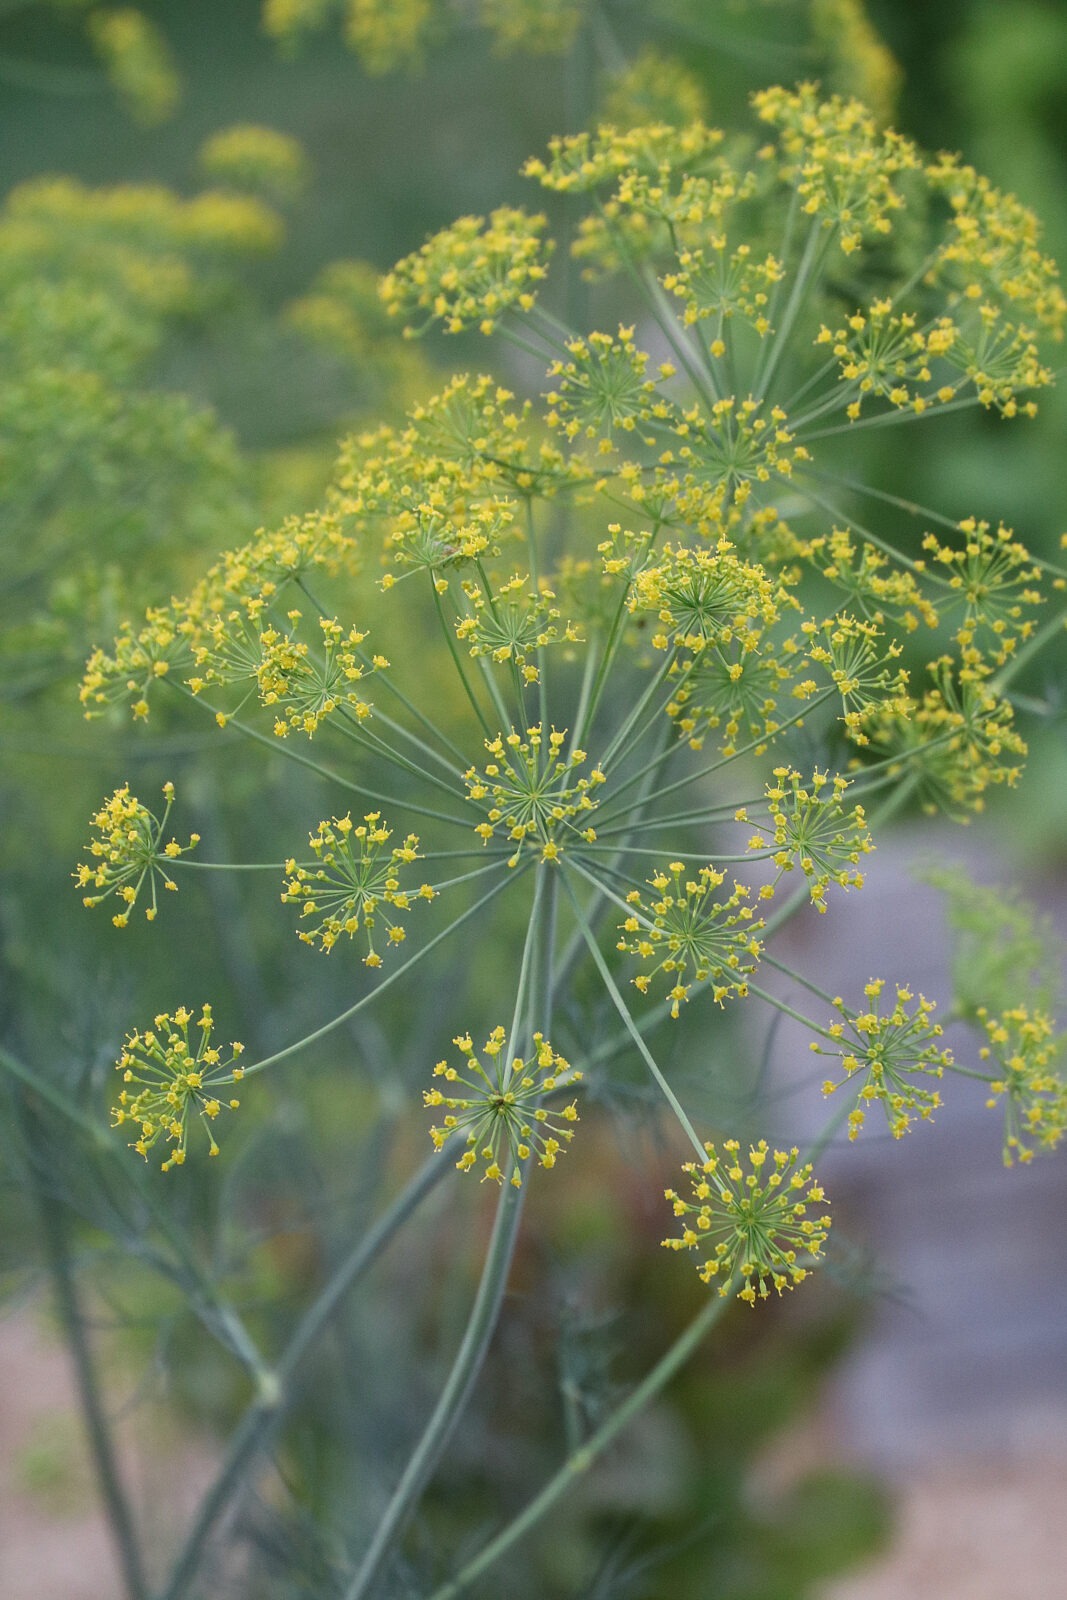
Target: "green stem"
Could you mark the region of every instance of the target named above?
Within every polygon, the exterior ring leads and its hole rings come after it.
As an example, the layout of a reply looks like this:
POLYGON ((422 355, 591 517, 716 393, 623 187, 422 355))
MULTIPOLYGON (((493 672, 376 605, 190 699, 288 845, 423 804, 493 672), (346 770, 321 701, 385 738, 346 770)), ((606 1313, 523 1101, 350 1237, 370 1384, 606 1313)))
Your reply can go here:
POLYGON ((465 1406, 483 1363, 495 1330, 509 1272, 526 1190, 505 1182, 477 1294, 464 1337, 436 1407, 389 1504, 378 1523, 373 1540, 344 1595, 344 1600, 361 1600, 377 1576, 385 1556, 431 1476, 465 1406))
POLYGON ((291 1383, 310 1348, 334 1316, 351 1288, 373 1263, 426 1196, 450 1171, 441 1151, 431 1155, 384 1214, 338 1266, 299 1323, 276 1366, 274 1389, 260 1391, 231 1437, 224 1464, 202 1499, 195 1520, 159 1600, 182 1600, 197 1571, 212 1532, 245 1479, 251 1462, 266 1446, 282 1420, 289 1397, 286 1386, 291 1383))
MULTIPOLYGON (((467 820, 423 806, 395 795, 386 795, 356 783, 304 756, 291 747, 288 740, 266 735, 235 717, 227 717, 226 726, 234 728, 247 737, 289 760, 305 767, 327 782, 332 783, 373 802, 458 826, 468 826, 467 820)), ((200 696, 196 696, 182 685, 175 685, 182 694, 211 711, 218 710, 200 696)))
POLYGON ((435 947, 478 913, 510 883, 515 882, 516 872, 508 870, 508 875, 406 961, 349 1008, 315 1031, 282 1050, 251 1065, 242 1071, 245 1079, 295 1054, 333 1032, 370 1004, 408 972, 435 947))
POLYGON ((435 583, 431 580, 431 588, 437 613, 445 640, 466 696, 486 737, 492 737, 492 731, 481 707, 475 697, 458 651, 453 633, 444 614, 441 598, 435 583))
MULTIPOLYGON (((344 1600, 362 1600, 375 1580, 384 1561, 432 1475, 463 1412, 486 1357, 499 1316, 521 1217, 526 1188, 505 1180, 477 1292, 464 1335, 438 1402, 376 1527, 367 1550, 344 1595, 344 1600)), ((514 1052, 526 1009, 531 972, 542 935, 543 896, 548 868, 539 869, 516 990, 514 1010, 506 1048, 514 1052)))
POLYGON ((726 1308, 727 1298, 718 1294, 706 1304, 656 1365, 615 1411, 563 1465, 519 1516, 495 1538, 453 1578, 433 1592, 429 1600, 452 1600, 463 1592, 545 1516, 564 1496, 573 1493, 577 1485, 613 1441, 665 1386, 695 1351, 726 1308))
MULTIPOLYGON (((612 976, 594 935, 587 922, 568 878, 564 876, 564 883, 577 925, 612 1001, 633 1042, 702 1162, 706 1159, 705 1150, 688 1117, 647 1046, 612 976)), ((602 885, 578 864, 574 862, 575 869, 603 893, 607 892, 602 885)))

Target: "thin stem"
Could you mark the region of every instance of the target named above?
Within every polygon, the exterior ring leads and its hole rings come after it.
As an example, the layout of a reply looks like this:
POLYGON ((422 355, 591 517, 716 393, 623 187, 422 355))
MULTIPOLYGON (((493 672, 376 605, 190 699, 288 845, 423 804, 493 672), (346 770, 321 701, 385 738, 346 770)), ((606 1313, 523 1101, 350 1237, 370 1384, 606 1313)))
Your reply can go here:
POLYGON ((441 1150, 427 1160, 384 1214, 341 1262, 300 1321, 275 1368, 274 1392, 260 1392, 231 1437, 224 1465, 202 1499, 194 1521, 160 1600, 182 1600, 199 1566, 211 1534, 245 1478, 250 1464, 266 1445, 282 1419, 289 1396, 286 1386, 290 1384, 308 1351, 336 1313, 350 1289, 369 1268, 422 1201, 450 1170, 441 1150))
MULTIPOLYGON (((335 784, 370 801, 458 826, 468 826, 467 820, 420 805, 415 802, 369 789, 323 766, 293 749, 288 740, 266 735, 235 717, 227 716, 226 726, 235 728, 245 736, 287 759, 305 767, 327 782, 335 784)), ((218 710, 201 696, 196 696, 183 685, 175 684, 174 688, 210 711, 218 710)))
POLYGON ((468 700, 486 737, 492 737, 492 731, 481 707, 475 697, 458 652, 454 636, 445 617, 440 595, 435 585, 431 580, 431 587, 438 616, 448 649, 468 700))
MULTIPOLYGON (((429 1600, 452 1600, 463 1592, 544 1517, 561 1498, 574 1492, 576 1486, 613 1441, 665 1386, 690 1357, 723 1313, 728 1302, 726 1297, 736 1280, 732 1280, 723 1293, 711 1298, 651 1371, 611 1415, 563 1465, 519 1516, 495 1538, 453 1578, 433 1592, 429 1600)), ((701 1149, 701 1161, 706 1153, 701 1149)))
POLYGON ((423 946, 416 953, 349 1008, 315 1031, 281 1050, 244 1069, 243 1077, 247 1078, 295 1054, 333 1032, 370 1004, 408 972, 435 947, 478 913, 516 877, 515 871, 509 870, 507 875, 474 904, 423 946))
MULTIPOLYGON (((564 876, 564 883, 577 925, 618 1014, 660 1089, 701 1160, 706 1159, 706 1153, 688 1117, 648 1048, 611 974, 568 878, 564 876)), ((603 893, 603 886, 577 863, 572 863, 575 869, 603 893)))
MULTIPOLYGON (((364 1557, 344 1595, 344 1600, 362 1600, 428 1482, 462 1414, 485 1359, 498 1320, 520 1222, 525 1191, 521 1184, 504 1183, 477 1293, 462 1340, 438 1402, 378 1523, 364 1557)), ((542 934, 541 923, 546 872, 553 868, 541 868, 538 873, 517 985, 513 1016, 506 1048, 513 1051, 526 1006, 534 953, 542 934)))

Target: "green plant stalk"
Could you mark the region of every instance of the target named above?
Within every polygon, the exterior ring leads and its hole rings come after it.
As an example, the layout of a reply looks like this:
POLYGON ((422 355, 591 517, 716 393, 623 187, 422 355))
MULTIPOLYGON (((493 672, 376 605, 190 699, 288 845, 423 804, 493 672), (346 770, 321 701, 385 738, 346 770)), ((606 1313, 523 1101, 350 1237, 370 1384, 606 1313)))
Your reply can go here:
POLYGON ((512 871, 468 909, 430 940, 353 1005, 324 1025, 291 1045, 245 1068, 242 1075, 245 1079, 289 1057, 329 1034, 357 1014, 402 977, 434 948, 480 911, 498 894, 516 880, 516 873, 512 871))
MULTIPOLYGON (((464 1335, 438 1402, 377 1525, 369 1546, 344 1595, 344 1600, 362 1600, 426 1486, 462 1414, 483 1365, 498 1320, 519 1227, 526 1190, 505 1179, 478 1289, 464 1335)), ((512 1053, 528 1007, 531 972, 544 936, 546 874, 556 869, 542 865, 537 874, 533 903, 518 977, 514 1010, 506 1047, 512 1053)))
MULTIPOLYGON (((607 991, 623 1023, 656 1082, 702 1162, 706 1157, 706 1153, 684 1109, 666 1080, 643 1038, 611 974, 568 879, 564 876, 564 886, 568 894, 575 919, 607 991)), ((576 870, 585 878, 592 876, 576 865, 576 870)), ((603 889, 593 877, 594 886, 603 889)))
MULTIPOLYGON (((615 1439, 664 1387, 695 1351, 722 1314, 729 1302, 724 1295, 715 1295, 702 1309, 651 1371, 612 1414, 564 1464, 518 1517, 511 1523, 453 1578, 433 1592, 428 1600, 454 1600, 540 1521, 563 1496, 571 1492, 615 1439)), ((736 1279, 726 1289, 727 1295, 736 1279)))
POLYGON ((300 1321, 273 1370, 273 1384, 261 1388, 232 1435, 222 1469, 203 1496, 193 1524, 159 1600, 183 1600, 198 1569, 211 1534, 244 1481, 253 1460, 267 1445, 283 1418, 291 1396, 288 1389, 309 1350, 337 1312, 347 1294, 379 1256, 422 1201, 450 1171, 441 1151, 431 1155, 393 1202, 336 1269, 300 1321))

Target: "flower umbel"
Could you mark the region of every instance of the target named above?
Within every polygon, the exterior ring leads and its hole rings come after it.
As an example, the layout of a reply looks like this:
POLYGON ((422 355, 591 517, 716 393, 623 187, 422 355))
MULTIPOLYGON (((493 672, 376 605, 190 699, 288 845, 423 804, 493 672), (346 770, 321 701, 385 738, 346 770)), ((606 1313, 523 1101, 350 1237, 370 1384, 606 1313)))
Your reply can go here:
POLYGON ((502 1182, 507 1166, 512 1167, 510 1182, 516 1187, 521 1187, 521 1166, 534 1154, 542 1167, 552 1168, 566 1143, 570 1143, 578 1116, 574 1101, 557 1111, 546 1108, 541 1100, 556 1089, 563 1073, 568 1086, 580 1080, 582 1073, 571 1070, 567 1061, 555 1052, 541 1033, 533 1033, 530 1058, 505 1056, 506 1030, 499 1026, 492 1031, 483 1048, 488 1066, 476 1055, 469 1034, 453 1039, 466 1062, 462 1070, 440 1060, 434 1068, 434 1077, 443 1080, 445 1087, 423 1091, 426 1106, 447 1108, 441 1124, 429 1130, 438 1151, 454 1133, 467 1129, 466 1149, 455 1165, 466 1172, 483 1160, 485 1164, 484 1178, 502 1182))
POLYGON ((508 865, 517 866, 524 843, 540 851, 541 861, 556 861, 561 856, 564 839, 594 841, 596 831, 584 823, 597 804, 592 793, 606 778, 598 766, 587 776, 570 781, 574 769, 586 762, 586 753, 580 749, 563 754, 566 733, 552 729, 546 738, 540 724, 530 728, 525 739, 513 730, 485 742, 492 760, 484 767, 484 776, 473 766, 464 775, 470 800, 488 803, 487 820, 474 829, 487 844, 501 826, 517 847, 508 865))
POLYGON ((637 956, 651 965, 634 979, 635 986, 645 994, 655 976, 663 972, 670 983, 671 1015, 676 1019, 693 983, 711 982, 712 999, 721 1004, 729 995, 745 996, 748 992, 746 977, 756 967, 762 948, 757 934, 762 925, 747 904, 748 887, 735 882, 732 893, 718 901, 714 894, 724 881, 724 874, 709 866, 701 867, 694 877, 687 877, 684 863, 672 862, 648 881, 657 895, 646 909, 640 890, 631 890, 626 899, 635 910, 622 926, 623 935, 616 948, 637 956))
POLYGON ((681 1237, 662 1241, 672 1251, 700 1248, 709 1252, 697 1272, 706 1284, 720 1277, 719 1294, 725 1296, 735 1272, 744 1280, 737 1296, 753 1306, 757 1298, 767 1299, 772 1288, 779 1293, 803 1281, 809 1273, 802 1259, 819 1257, 832 1222, 828 1214, 809 1218, 808 1207, 826 1203, 824 1190, 812 1180, 812 1164, 798 1165, 799 1150, 771 1151, 764 1139, 748 1150, 749 1173, 743 1170, 738 1140, 726 1140, 721 1157, 711 1142, 704 1144, 708 1159, 704 1163, 688 1162, 682 1167, 691 1180, 694 1199, 691 1203, 669 1189, 664 1192, 678 1217, 685 1218, 681 1237))
POLYGON ((299 929, 299 938, 328 952, 343 934, 351 938, 362 928, 366 935, 368 951, 363 963, 372 968, 380 966, 382 958, 374 947, 373 930, 379 917, 386 924, 388 945, 400 944, 406 936, 403 928, 391 913, 409 910, 412 898, 431 899, 436 892, 426 883, 414 892, 401 888, 400 872, 418 858, 419 837, 410 833, 401 845, 385 850, 392 831, 382 825, 380 812, 372 812, 355 826, 350 815, 321 822, 308 840, 319 864, 303 866, 292 859, 286 863, 287 878, 281 898, 285 902, 301 904, 301 918, 321 917, 315 926, 299 929))
POLYGON ((193 1013, 184 1007, 154 1017, 154 1028, 130 1033, 116 1066, 125 1084, 112 1111, 115 1127, 139 1123, 141 1133, 130 1145, 147 1159, 148 1151, 161 1139, 173 1149, 162 1163, 163 1172, 185 1163, 190 1117, 195 1114, 200 1117, 208 1134, 210 1156, 220 1153, 211 1127, 224 1105, 236 1110, 239 1100, 217 1098, 213 1091, 243 1078, 243 1069, 235 1064, 245 1046, 232 1041, 228 1058, 210 1044, 213 1027, 212 1009, 206 1004, 196 1024, 200 1034, 194 1049, 188 1034, 193 1013))
POLYGON ((1035 1145, 1043 1150, 1055 1149, 1067 1128, 1067 1086, 1057 1073, 1055 1063, 1062 1050, 1062 1038, 1055 1037, 1053 1020, 1045 1013, 1019 1005, 992 1016, 984 1006, 976 1012, 989 1041, 980 1050, 981 1059, 994 1065, 997 1070, 987 1105, 993 1109, 1001 1096, 1005 1097, 1005 1122, 1004 1163, 1010 1167, 1016 1158, 1025 1165, 1033 1159, 1035 1145))
POLYGON ((176 791, 170 781, 162 787, 167 807, 159 820, 130 792, 128 784, 118 788, 91 819, 97 834, 86 846, 93 860, 79 865, 73 875, 78 887, 99 891, 82 897, 87 908, 98 905, 114 893, 123 907, 111 918, 116 927, 124 928, 147 878, 152 900, 145 913, 149 922, 157 916, 157 878, 168 891, 178 890, 164 864, 195 848, 200 835, 193 833, 185 847, 172 840, 161 843, 176 791))
POLYGON ((943 1028, 931 1020, 936 1005, 920 995, 914 1012, 907 1009, 914 996, 908 988, 897 985, 893 1009, 881 1015, 878 1003, 886 980, 871 980, 863 989, 871 1007, 866 1013, 853 1013, 840 997, 833 1001, 843 1020, 830 1023, 826 1034, 839 1048, 827 1048, 814 1040, 810 1047, 816 1054, 837 1057, 844 1071, 840 1080, 827 1079, 822 1088, 827 1096, 859 1074, 865 1077, 857 1102, 848 1119, 850 1140, 859 1136, 870 1103, 881 1100, 893 1138, 901 1138, 909 1129, 914 1112, 927 1121, 942 1102, 939 1091, 922 1086, 922 1077, 941 1079, 945 1068, 953 1065, 952 1052, 939 1044, 943 1028))

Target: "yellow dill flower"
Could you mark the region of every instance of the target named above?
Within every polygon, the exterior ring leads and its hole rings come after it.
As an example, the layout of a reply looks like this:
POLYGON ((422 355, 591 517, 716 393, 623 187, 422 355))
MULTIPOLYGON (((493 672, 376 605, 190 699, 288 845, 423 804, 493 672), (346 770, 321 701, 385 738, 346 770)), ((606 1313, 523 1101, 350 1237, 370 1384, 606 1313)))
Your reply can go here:
POLYGON ((259 635, 259 659, 255 673, 262 705, 276 708, 275 735, 285 737, 292 728, 311 737, 324 720, 339 712, 362 722, 372 714, 361 686, 367 676, 389 665, 383 656, 368 657, 361 649, 367 633, 351 627, 346 633, 337 619, 319 618, 322 646, 322 655, 313 655, 307 642, 295 636, 301 614, 294 609, 288 613, 289 629, 284 633, 273 627, 264 628, 259 635))
POLYGON ((416 68, 421 64, 426 46, 433 34, 438 20, 434 0, 345 0, 345 38, 367 72, 376 75, 383 75, 403 67, 416 68))
POLYGON ((386 927, 386 947, 404 942, 405 930, 395 913, 407 912, 414 900, 432 900, 436 892, 426 883, 416 890, 402 887, 402 873, 419 858, 419 836, 410 833, 401 845, 385 849, 393 833, 382 824, 380 812, 369 813, 356 825, 350 815, 321 822, 308 840, 318 861, 312 866, 288 860, 282 902, 299 904, 301 919, 319 919, 314 926, 297 930, 300 940, 329 952, 343 935, 353 938, 362 928, 367 940, 366 966, 380 967, 382 956, 375 948, 373 931, 379 919, 386 927))
POLYGON ((754 649, 764 631, 776 622, 787 598, 780 584, 772 580, 761 566, 742 561, 724 540, 715 550, 665 544, 659 560, 645 565, 636 573, 626 602, 631 614, 646 613, 655 618, 654 647, 666 650, 688 649, 699 654, 710 647, 727 644, 736 637, 754 649))
POLYGON ((681 1003, 688 1000, 691 985, 710 982, 713 999, 720 1004, 731 996, 744 997, 748 992, 747 977, 756 967, 763 949, 758 934, 763 925, 748 904, 750 889, 738 882, 723 900, 715 897, 726 875, 709 865, 689 876, 683 863, 671 862, 648 881, 655 894, 650 900, 636 888, 625 896, 632 909, 622 927, 617 949, 639 957, 647 968, 632 981, 643 994, 660 974, 667 978, 672 1017, 678 1018, 681 1003))
POLYGON ((844 888, 861 888, 865 880, 857 868, 861 858, 875 848, 867 828, 863 806, 857 805, 848 810, 842 802, 850 782, 844 777, 814 770, 809 784, 805 785, 798 770, 778 766, 766 790, 772 835, 770 843, 761 831, 751 836, 749 850, 770 851, 779 877, 798 866, 808 881, 812 903, 820 913, 826 911, 826 893, 831 881, 844 888))
POLYGON ((264 30, 267 34, 290 48, 294 47, 302 35, 322 29, 332 14, 339 10, 342 0, 263 0, 262 19, 264 30))
POLYGON ((181 84, 167 43, 161 32, 142 12, 131 7, 94 9, 86 20, 89 36, 111 79, 136 120, 145 125, 154 125, 171 117, 181 97, 181 84))
POLYGON ((666 55, 649 45, 644 45, 629 65, 613 76, 604 98, 604 122, 624 130, 654 123, 683 126, 704 120, 707 110, 707 98, 700 80, 677 59, 666 55))
POLYGON ((818 624, 812 620, 803 623, 801 630, 809 640, 807 655, 809 661, 823 668, 841 697, 843 715, 841 720, 848 736, 855 744, 869 743, 871 723, 895 717, 907 718, 911 707, 906 669, 893 666, 903 648, 893 640, 883 644, 885 631, 875 623, 840 613, 818 624))
POLYGON ((596 834, 589 820, 597 805, 595 790, 607 780, 602 770, 595 766, 588 776, 574 777, 577 768, 585 764, 588 753, 576 748, 565 754, 566 731, 551 730, 546 734, 540 724, 530 727, 524 737, 513 731, 484 741, 491 759, 482 770, 472 766, 464 775, 469 798, 484 808, 486 820, 474 829, 486 844, 500 830, 517 848, 507 864, 517 866, 524 847, 537 851, 543 861, 557 861, 566 846, 595 840, 596 834))
POLYGON ((176 793, 170 781, 162 786, 167 807, 159 820, 130 792, 128 784, 116 790, 90 820, 97 834, 85 847, 93 859, 88 864, 79 864, 73 876, 79 888, 95 890, 83 897, 83 904, 92 908, 115 894, 122 907, 111 919, 117 928, 127 927, 130 914, 147 879, 152 899, 144 915, 152 922, 157 914, 157 878, 168 891, 178 890, 165 865, 197 846, 200 835, 193 833, 184 847, 172 839, 163 845, 163 836, 176 793))
POLYGON ((879 122, 885 124, 893 114, 902 77, 901 68, 872 24, 862 0, 812 0, 811 17, 814 38, 826 49, 830 62, 828 80, 830 88, 855 97, 870 107, 879 122))
POLYGON ((920 621, 933 628, 939 616, 936 604, 922 591, 915 573, 894 565, 885 553, 864 541, 857 544, 848 529, 834 526, 830 534, 804 542, 803 554, 835 587, 842 591, 855 611, 869 619, 874 614, 899 621, 908 632, 915 631, 920 621))
POLYGON ((987 1041, 980 1049, 980 1058, 994 1067, 998 1074, 991 1082, 987 1107, 994 1108, 1003 1096, 1005 1117, 1004 1164, 1010 1167, 1016 1158, 1025 1165, 1032 1160, 1036 1147, 1047 1151, 1056 1148, 1067 1129, 1067 1087, 1056 1067, 1063 1054, 1064 1036, 1056 1036, 1054 1020, 1045 1013, 1020 1004, 993 1015, 984 1006, 978 1008, 977 1017, 985 1032, 987 1041))
POLYGON ((443 1085, 423 1092, 426 1107, 445 1107, 446 1115, 429 1132, 438 1151, 452 1135, 466 1131, 465 1150, 455 1165, 464 1172, 484 1161, 483 1178, 501 1183, 511 1168, 510 1183, 520 1188, 522 1167, 533 1155, 542 1167, 551 1169, 572 1139, 578 1115, 574 1101, 558 1110, 544 1106, 544 1097, 556 1091, 563 1077, 568 1088, 582 1078, 538 1031, 532 1035, 532 1050, 527 1058, 507 1055, 505 1029, 496 1026, 483 1047, 488 1066, 475 1053, 469 1034, 453 1039, 464 1060, 459 1069, 442 1060, 434 1067, 434 1075, 443 1085))
POLYGON ((390 314, 410 319, 419 310, 427 315, 417 327, 408 322, 406 332, 418 334, 439 320, 446 332, 455 333, 475 325, 484 333, 491 333, 502 313, 512 307, 528 310, 534 303, 537 286, 546 275, 545 257, 549 248, 541 239, 547 221, 543 215, 531 215, 512 207, 499 207, 486 219, 477 215, 465 217, 430 238, 420 250, 400 261, 381 282, 381 296, 390 314))
MULTIPOLYGON (((568 439, 584 437, 611 448, 614 430, 629 432, 643 428, 658 415, 666 415, 666 403, 659 399, 656 380, 645 377, 648 355, 635 347, 633 327, 620 327, 617 336, 599 332, 566 341, 570 359, 552 362, 547 372, 554 385, 546 397, 551 408, 546 417, 550 426, 559 427, 568 439)), ((669 376, 674 370, 669 366, 660 368, 660 377, 669 376)))
MULTIPOLYGON (((1044 601, 1038 586, 1042 575, 1026 549, 1002 523, 993 534, 988 523, 971 517, 958 524, 965 541, 961 548, 942 544, 934 534, 927 534, 922 544, 935 562, 949 574, 948 581, 956 602, 964 611, 964 621, 955 636, 965 659, 977 659, 984 650, 995 665, 1002 665, 1015 650, 1018 643, 1030 637, 1036 624, 1029 612, 1044 601)), ((943 617, 952 607, 942 606, 943 617)))
POLYGON ((545 586, 531 593, 528 575, 516 575, 491 592, 470 580, 464 580, 462 585, 467 607, 466 613, 456 623, 456 635, 466 643, 472 657, 487 657, 499 665, 510 663, 519 669, 523 683, 537 683, 540 676, 538 666, 529 659, 537 651, 559 641, 574 643, 580 639, 575 624, 567 623, 558 628, 560 609, 552 604, 554 593, 545 586))
POLYGON ((230 1054, 224 1059, 220 1050, 210 1042, 214 1025, 210 1006, 205 1005, 197 1022, 195 1053, 188 1034, 193 1013, 184 1007, 155 1017, 153 1028, 130 1033, 116 1066, 124 1084, 112 1113, 115 1127, 138 1124, 140 1132, 130 1146, 144 1157, 161 1139, 171 1152, 162 1163, 163 1172, 185 1163, 190 1119, 199 1115, 208 1135, 210 1156, 220 1153, 212 1127, 222 1108, 238 1109, 237 1098, 220 1099, 215 1091, 242 1080, 244 1070, 236 1064, 245 1047, 237 1042, 230 1043, 230 1054))
POLYGON ((273 129, 253 124, 239 124, 219 131, 203 142, 198 153, 199 166, 208 176, 238 190, 263 195, 268 199, 289 200, 298 195, 306 184, 308 173, 307 157, 298 141, 273 129))
POLYGON ((704 1145, 707 1161, 684 1163, 682 1170, 689 1176, 693 1199, 683 1199, 671 1188, 664 1192, 676 1216, 684 1219, 682 1235, 662 1241, 665 1247, 676 1251, 696 1249, 706 1256, 697 1272, 707 1285, 718 1279, 720 1296, 728 1295, 730 1282, 738 1272, 743 1280, 737 1297, 752 1305, 776 1291, 791 1290, 808 1276, 809 1265, 820 1256, 832 1222, 829 1215, 808 1216, 809 1207, 827 1204, 823 1188, 814 1181, 811 1163, 798 1165, 799 1149, 771 1151, 764 1139, 749 1148, 746 1173, 738 1140, 724 1140, 722 1155, 710 1141, 704 1145))
POLYGON ((479 0, 481 19, 493 36, 496 47, 503 55, 521 51, 534 55, 564 55, 571 49, 588 9, 588 0, 479 0))
POLYGON ((919 699, 888 707, 871 722, 871 737, 893 760, 891 775, 914 777, 925 809, 959 816, 984 809, 986 791, 992 786, 1014 786, 1020 775, 1028 746, 1013 726, 1014 712, 1010 702, 990 685, 991 666, 981 663, 959 666, 950 657, 942 657, 928 666, 935 685, 919 699))
POLYGON ((915 997, 906 986, 897 985, 892 1009, 882 1012, 879 1008, 885 981, 878 979, 866 984, 867 1011, 853 1012, 840 997, 833 1002, 840 1018, 829 1025, 823 1043, 812 1041, 812 1052, 839 1060, 843 1076, 823 1082, 823 1093, 829 1095, 852 1081, 860 1082, 857 1104, 849 1116, 849 1139, 858 1138, 871 1103, 880 1102, 893 1138, 900 1138, 909 1130, 914 1114, 927 1121, 942 1102, 939 1091, 924 1086, 923 1079, 940 1079, 953 1064, 952 1052, 941 1045, 942 1027, 931 1020, 936 1006, 921 995, 912 1010, 907 1009, 915 997))

